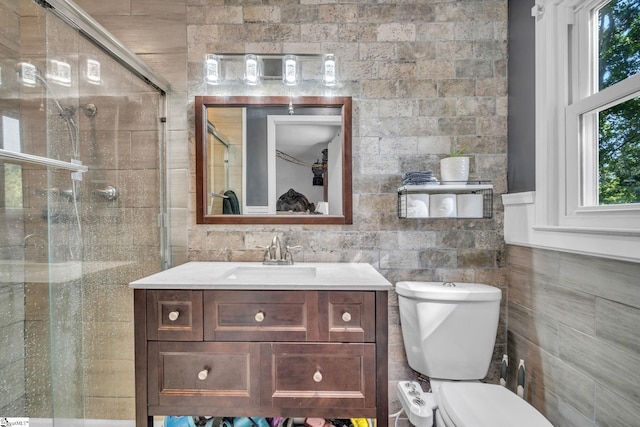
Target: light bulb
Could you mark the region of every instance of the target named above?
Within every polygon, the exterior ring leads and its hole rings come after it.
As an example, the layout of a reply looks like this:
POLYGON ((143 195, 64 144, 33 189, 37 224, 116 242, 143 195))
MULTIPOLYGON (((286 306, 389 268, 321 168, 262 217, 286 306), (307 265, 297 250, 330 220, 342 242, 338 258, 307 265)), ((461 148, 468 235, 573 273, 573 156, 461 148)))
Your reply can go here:
POLYGON ((67 87, 71 86, 71 67, 69 63, 60 60, 52 59, 49 63, 50 72, 47 76, 55 83, 67 87))
POLYGON ((261 70, 260 64, 260 60, 258 56, 253 54, 245 54, 245 59, 244 80, 246 84, 251 85, 257 85, 260 81, 260 74, 261 70))
POLYGON ((204 68, 205 74, 204 79, 207 84, 217 85, 221 83, 223 79, 222 74, 222 65, 220 56, 213 54, 205 54, 204 68))
POLYGON ((283 66, 283 83, 290 86, 298 84, 299 80, 299 71, 298 60, 295 55, 285 55, 282 60, 283 66))
POLYGON ((324 56, 323 65, 323 84, 326 86, 332 86, 336 85, 337 81, 337 74, 336 69, 337 65, 336 62, 336 58, 334 54, 328 54, 324 56))
POLYGON ((100 85, 101 81, 101 64, 98 60, 88 59, 86 61, 86 80, 88 83, 100 85))

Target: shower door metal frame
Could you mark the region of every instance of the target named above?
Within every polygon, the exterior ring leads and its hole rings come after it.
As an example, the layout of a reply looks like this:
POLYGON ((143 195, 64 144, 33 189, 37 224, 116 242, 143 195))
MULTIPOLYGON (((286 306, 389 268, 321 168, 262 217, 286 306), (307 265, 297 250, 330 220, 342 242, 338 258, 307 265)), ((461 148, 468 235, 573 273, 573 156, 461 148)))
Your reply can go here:
POLYGON ((37 0, 37 2, 54 13, 68 24, 80 31, 83 35, 91 40, 130 70, 140 77, 149 84, 165 94, 171 91, 171 87, 169 82, 159 75, 145 63, 133 52, 124 45, 107 30, 102 26, 98 22, 72 2, 65 0, 37 0))

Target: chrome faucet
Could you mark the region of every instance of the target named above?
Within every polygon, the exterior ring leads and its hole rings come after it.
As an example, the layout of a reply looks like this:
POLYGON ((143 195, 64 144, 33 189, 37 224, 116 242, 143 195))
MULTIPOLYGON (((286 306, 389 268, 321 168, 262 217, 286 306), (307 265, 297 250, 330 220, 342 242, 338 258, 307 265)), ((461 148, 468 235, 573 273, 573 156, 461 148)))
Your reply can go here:
POLYGON ((270 260, 279 261, 283 260, 282 253, 281 244, 280 240, 278 236, 274 236, 272 240, 271 244, 269 248, 269 256, 270 260))
POLYGON ((303 247, 299 246, 285 246, 285 250, 283 253, 281 242, 278 236, 274 236, 270 245, 264 249, 265 251, 263 264, 270 265, 290 265, 294 264, 291 252, 292 249, 299 249, 303 247))

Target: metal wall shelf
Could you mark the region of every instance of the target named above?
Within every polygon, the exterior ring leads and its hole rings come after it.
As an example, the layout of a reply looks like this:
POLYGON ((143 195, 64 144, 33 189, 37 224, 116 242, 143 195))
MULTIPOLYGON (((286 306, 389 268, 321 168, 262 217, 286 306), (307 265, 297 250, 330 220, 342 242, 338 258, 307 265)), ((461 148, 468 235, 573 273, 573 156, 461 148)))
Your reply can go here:
POLYGON ((490 219, 493 215, 493 187, 489 181, 470 181, 456 183, 417 185, 406 185, 398 188, 398 217, 416 219, 420 218, 439 219, 490 219), (477 197, 467 195, 479 195, 477 197))

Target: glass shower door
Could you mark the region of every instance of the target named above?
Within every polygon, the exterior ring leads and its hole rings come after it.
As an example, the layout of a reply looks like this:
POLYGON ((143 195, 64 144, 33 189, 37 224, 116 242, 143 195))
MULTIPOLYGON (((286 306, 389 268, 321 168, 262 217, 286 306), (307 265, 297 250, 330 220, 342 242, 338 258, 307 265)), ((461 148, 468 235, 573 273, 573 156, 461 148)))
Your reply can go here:
POLYGON ((84 420, 123 420, 108 425, 130 425, 135 417, 133 326, 133 297, 127 283, 161 270, 165 264, 164 191, 164 121, 166 100, 163 92, 155 88, 49 10, 32 3, 0 0, 0 10, 6 30, 0 36, 0 310, 6 314, 0 321, 0 417, 27 417, 43 425, 84 425, 84 420))

